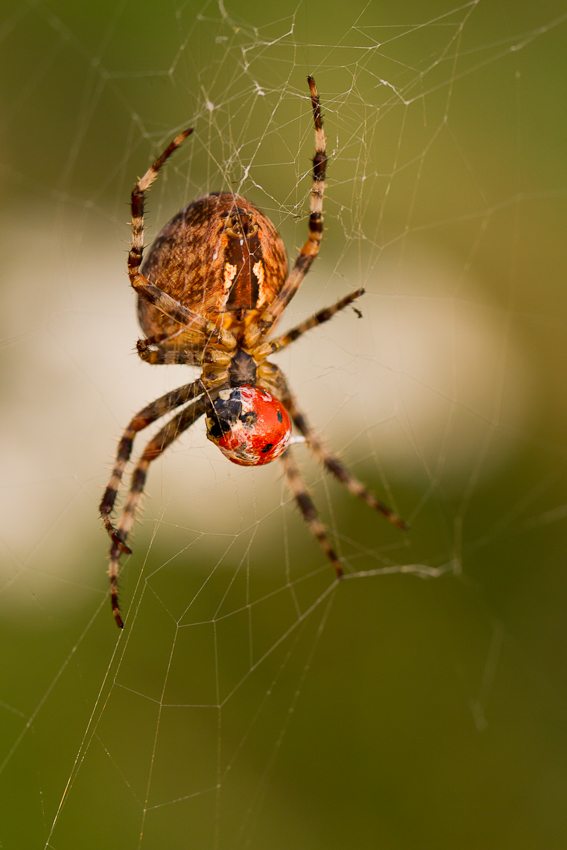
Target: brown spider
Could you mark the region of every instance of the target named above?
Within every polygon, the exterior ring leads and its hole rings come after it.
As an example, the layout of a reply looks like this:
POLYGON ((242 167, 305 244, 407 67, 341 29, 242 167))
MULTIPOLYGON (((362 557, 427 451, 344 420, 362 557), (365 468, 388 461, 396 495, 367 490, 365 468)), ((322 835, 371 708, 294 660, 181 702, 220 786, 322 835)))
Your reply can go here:
POLYGON ((354 494, 404 530, 405 523, 366 489, 325 446, 301 413, 280 369, 266 359, 312 328, 325 322, 364 293, 361 288, 270 342, 265 339, 297 291, 319 251, 323 228, 322 206, 327 159, 319 99, 313 77, 308 77, 315 127, 315 149, 308 237, 289 275, 285 247, 274 226, 261 211, 239 195, 227 193, 209 194, 195 201, 172 218, 152 244, 142 267, 144 196, 168 158, 193 130, 188 128, 173 141, 137 183, 132 193, 132 243, 128 258, 128 276, 138 295, 138 318, 146 338, 137 341, 138 355, 149 364, 187 364, 203 368, 200 378, 162 396, 135 415, 122 436, 112 474, 99 508, 111 541, 109 574, 112 610, 118 627, 123 627, 118 600, 119 554, 132 552, 126 544, 144 488, 149 464, 202 415, 206 416, 207 435, 231 461, 244 465, 260 465, 280 456, 287 484, 308 526, 334 566, 338 579, 342 576, 340 561, 331 545, 288 446, 293 422, 318 460, 354 494), (185 406, 148 442, 134 470, 128 498, 116 528, 110 518, 136 433, 180 406, 185 406))

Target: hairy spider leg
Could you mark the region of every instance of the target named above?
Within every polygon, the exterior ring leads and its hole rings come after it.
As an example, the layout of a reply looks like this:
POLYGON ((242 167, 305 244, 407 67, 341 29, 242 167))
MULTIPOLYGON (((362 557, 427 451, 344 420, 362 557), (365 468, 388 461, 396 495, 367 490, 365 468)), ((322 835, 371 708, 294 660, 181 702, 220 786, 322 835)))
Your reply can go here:
MULTIPOLYGON (((209 337, 217 344, 222 346, 228 350, 234 350, 237 346, 237 341, 233 334, 181 304, 149 281, 139 272, 132 273, 129 266, 129 275, 131 284, 135 291, 169 318, 195 331, 200 332, 205 338, 203 342, 204 348, 209 337)), ((168 338, 173 338, 178 334, 175 330, 168 338)))
POLYGON ((172 333, 160 333, 149 337, 138 339, 136 343, 136 347, 138 355, 144 362, 153 363, 152 355, 156 353, 149 348, 157 347, 159 353, 163 352, 163 348, 161 344, 166 341, 169 341, 182 334, 185 329, 182 327, 172 333))
POLYGON ((288 411, 295 426, 304 437, 309 448, 318 461, 342 484, 346 487, 350 494, 361 499, 370 507, 380 513, 393 524, 403 531, 407 530, 408 526, 397 514, 373 495, 363 483, 352 474, 339 458, 328 450, 318 433, 309 424, 305 416, 298 406, 295 398, 291 391, 284 375, 278 367, 270 364, 273 368, 273 378, 278 388, 281 400, 288 411))
MULTIPOLYGON (((132 474, 131 485, 128 497, 116 533, 121 542, 125 543, 131 530, 132 526, 144 489, 149 464, 160 456, 169 446, 176 439, 205 413, 206 401, 205 397, 201 396, 193 401, 172 419, 149 441, 140 457, 132 474)), ((119 628, 123 627, 118 598, 118 582, 119 560, 121 548, 118 544, 113 542, 110 552, 110 564, 109 568, 111 603, 114 617, 119 628)))
POLYGON ((131 456, 135 435, 166 414, 205 392, 200 379, 188 384, 167 393, 145 407, 134 416, 125 430, 120 440, 116 459, 112 472, 110 480, 100 504, 100 511, 105 527, 116 546, 129 555, 131 551, 120 538, 112 524, 110 517, 113 510, 119 487, 126 466, 131 456))
POLYGON ((164 349, 159 343, 165 339, 169 340, 179 333, 183 333, 184 327, 174 334, 162 334, 136 341, 138 354, 143 361, 151 365, 189 365, 202 367, 206 364, 214 364, 228 369, 230 365, 232 354, 223 349, 212 346, 207 346, 205 341, 198 344, 188 344, 186 349, 182 350, 172 349, 164 349), (157 346, 151 351, 150 346, 157 346))
POLYGON ((160 347, 154 350, 143 349, 143 353, 138 346, 138 353, 142 360, 151 365, 200 365, 202 361, 196 357, 195 351, 190 349, 186 351, 163 349, 160 347))
MULTIPOLYGON (((206 337, 211 337, 218 343, 230 350, 236 348, 236 339, 232 334, 179 303, 145 278, 140 272, 143 255, 144 207, 145 194, 157 177, 160 169, 171 155, 193 131, 191 127, 176 137, 135 185, 131 197, 132 229, 132 242, 128 257, 128 273, 131 285, 140 295, 171 319, 202 333, 206 337)), ((175 330, 173 336, 177 334, 175 330)))
POLYGON ((144 246, 143 238, 144 226, 144 209, 145 193, 156 179, 162 166, 171 155, 193 131, 193 128, 188 128, 175 138, 149 168, 143 177, 139 178, 131 194, 132 232, 132 243, 128 259, 129 270, 136 274, 142 261, 144 246))
POLYGON ((361 288, 342 298, 333 305, 322 309, 286 333, 272 341, 261 344, 254 350, 254 358, 259 361, 275 353, 293 342, 309 330, 321 324, 330 320, 336 313, 345 308, 357 298, 364 294, 365 290, 361 288))
POLYGON ((338 557, 330 543, 324 524, 320 521, 317 510, 313 502, 293 456, 292 451, 289 447, 280 458, 284 471, 286 483, 293 496, 300 511, 312 534, 317 540, 334 567, 338 579, 342 578, 343 574, 342 568, 338 557))
POLYGON ((247 338, 253 344, 264 336, 278 319, 297 291, 319 252, 323 229, 323 204, 327 159, 326 147, 319 98, 314 79, 309 75, 308 82, 310 88, 315 130, 315 155, 313 159, 313 182, 311 197, 308 238, 302 248, 284 285, 271 305, 266 308, 255 324, 257 328, 251 329, 247 338))

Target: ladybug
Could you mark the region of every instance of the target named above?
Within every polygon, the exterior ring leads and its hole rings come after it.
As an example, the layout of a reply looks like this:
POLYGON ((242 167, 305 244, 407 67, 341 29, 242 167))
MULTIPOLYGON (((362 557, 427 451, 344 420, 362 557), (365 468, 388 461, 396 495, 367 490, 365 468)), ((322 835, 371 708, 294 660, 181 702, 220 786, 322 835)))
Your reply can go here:
POLYGON ((253 466, 266 464, 278 457, 285 451, 291 439, 292 425, 290 417, 284 406, 268 392, 253 385, 244 385, 222 390, 212 403, 206 419, 207 436, 229 460, 238 465, 253 466))

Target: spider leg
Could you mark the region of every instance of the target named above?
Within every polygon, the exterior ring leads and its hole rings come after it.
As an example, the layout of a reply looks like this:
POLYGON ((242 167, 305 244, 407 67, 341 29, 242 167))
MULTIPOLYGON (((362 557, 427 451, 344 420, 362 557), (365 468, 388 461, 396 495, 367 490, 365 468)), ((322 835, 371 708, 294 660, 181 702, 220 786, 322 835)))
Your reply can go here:
POLYGON ((314 79, 309 75, 308 80, 311 96, 315 133, 315 155, 313 159, 313 181, 311 196, 308 239, 303 246, 285 283, 276 298, 257 320, 260 337, 264 336, 281 315, 283 311, 292 299, 319 252, 323 229, 323 198, 325 183, 327 157, 319 97, 314 79))
POLYGON ((181 304, 149 281, 138 271, 132 272, 129 265, 129 277, 132 286, 138 294, 171 319, 195 332, 201 333, 205 338, 202 345, 206 345, 207 338, 211 338, 217 343, 230 350, 234 350, 237 346, 237 341, 233 334, 181 304))
MULTIPOLYGON (((142 348, 138 344, 138 353, 142 360, 151 365, 196 365, 200 362, 196 357, 194 351, 165 350, 159 347, 155 350, 149 350, 149 348, 142 348)), ((142 339, 139 343, 144 343, 142 339)))
POLYGON ((136 345, 137 352, 140 358, 146 362, 150 362, 150 353, 149 349, 156 346, 161 349, 164 343, 168 342, 178 337, 184 332, 184 328, 181 327, 172 333, 161 333, 148 337, 142 338, 137 340, 136 345))
POLYGON ((212 337, 218 342, 230 349, 236 348, 236 341, 233 335, 219 327, 199 314, 185 307, 146 279, 140 272, 143 255, 144 207, 145 194, 157 177, 162 166, 171 155, 192 132, 192 128, 184 131, 173 140, 148 170, 144 176, 137 181, 131 196, 132 230, 132 242, 128 257, 128 273, 131 284, 138 294, 170 318, 208 337, 212 337))
POLYGON ((254 351, 254 359, 258 362, 280 350, 290 344, 309 330, 329 320, 338 312, 346 307, 363 294, 365 290, 361 288, 340 299, 340 300, 333 305, 327 308, 322 309, 300 324, 283 335, 274 340, 260 345, 254 351))
POLYGON ((320 463, 342 483, 352 495, 361 499, 370 507, 380 513, 393 524, 403 531, 407 530, 407 524, 393 511, 386 505, 375 497, 362 482, 353 475, 337 456, 330 452, 326 447, 317 432, 313 430, 307 421, 305 416, 299 408, 283 374, 280 369, 273 364, 265 364, 272 367, 272 379, 282 402, 288 411, 296 428, 305 438, 309 448, 320 463))
POLYGON ((131 551, 117 533, 112 524, 110 517, 113 510, 119 486, 127 463, 130 457, 136 433, 144 429, 164 415, 200 395, 204 392, 202 381, 198 380, 167 393, 138 412, 132 419, 122 435, 119 445, 116 459, 109 483, 100 504, 100 511, 105 527, 118 549, 127 553, 131 551))
POLYGON ((334 567, 338 579, 342 578, 343 572, 339 559, 332 546, 327 535, 325 527, 320 520, 314 504, 308 492, 304 481, 289 447, 280 458, 284 468, 285 480, 298 506, 300 511, 312 534, 316 538, 334 567))
MULTIPOLYGON (((147 475, 149 464, 161 455, 171 443, 204 414, 206 403, 205 397, 200 397, 169 421, 147 444, 132 474, 131 485, 128 498, 115 534, 120 542, 124 544, 131 530, 135 515, 141 499, 147 475)), ((118 599, 118 581, 119 559, 122 548, 114 538, 110 551, 110 563, 109 570, 111 603, 114 616, 118 626, 123 628, 118 599)))
MULTIPOLYGON (((151 365, 200 365, 203 358, 196 355, 200 350, 189 346, 179 349, 171 349, 163 347, 162 342, 167 341, 182 333, 184 329, 182 328, 173 334, 159 334, 152 337, 138 339, 136 343, 136 348, 138 356, 145 362, 151 365)), ((226 355, 227 360, 230 361, 230 355, 226 355)))
POLYGON ((132 243, 128 259, 129 272, 136 274, 141 264, 144 247, 143 241, 144 221, 144 207, 145 193, 156 179, 161 168, 165 162, 171 155, 193 131, 191 127, 176 137, 146 172, 144 176, 138 180, 132 192, 131 199, 132 225, 132 243))
POLYGON ((162 342, 167 341, 182 333, 185 329, 181 329, 173 334, 159 334, 152 337, 137 340, 136 347, 140 358, 151 365, 185 365, 202 366, 207 363, 228 368, 231 360, 231 353, 212 346, 203 349, 200 344, 189 343, 182 349, 171 349, 163 347, 162 342))
POLYGON ((393 524, 403 531, 407 531, 407 524, 393 511, 386 505, 375 497, 361 481, 355 477, 341 461, 327 449, 318 435, 307 422, 303 413, 298 410, 294 399, 291 399, 289 404, 285 404, 296 427, 305 438, 308 446, 315 456, 348 490, 350 494, 361 499, 370 507, 380 513, 393 524))

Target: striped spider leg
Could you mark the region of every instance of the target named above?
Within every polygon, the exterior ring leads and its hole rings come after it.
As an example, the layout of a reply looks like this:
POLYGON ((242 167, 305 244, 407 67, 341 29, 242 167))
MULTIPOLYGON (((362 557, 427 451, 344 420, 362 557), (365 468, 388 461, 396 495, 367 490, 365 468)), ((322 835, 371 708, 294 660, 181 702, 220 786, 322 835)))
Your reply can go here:
POLYGON ((167 393, 145 407, 134 416, 125 430, 120 440, 116 459, 112 472, 110 480, 100 504, 100 512, 105 526, 114 544, 127 554, 131 554, 131 550, 125 544, 113 526, 110 518, 115 504, 119 486, 122 480, 124 471, 131 455, 135 435, 163 416, 203 393, 202 383, 198 380, 167 393))
MULTIPOLYGON (((276 397, 280 398, 290 415, 294 425, 304 437, 308 447, 318 461, 346 487, 350 494, 356 496, 403 531, 407 530, 407 525, 396 513, 374 496, 362 482, 353 475, 339 458, 328 450, 318 433, 309 425, 304 413, 300 410, 283 373, 275 364, 264 362, 259 369, 263 382, 276 397)), ((307 525, 333 565, 338 579, 344 575, 339 559, 333 548, 290 449, 281 457, 286 482, 307 525)), ((330 307, 322 309, 277 339, 260 345, 257 350, 259 355, 267 356, 289 345, 309 330, 329 320, 363 293, 364 289, 359 289, 341 299, 330 307)))
POLYGON ((350 494, 361 499, 370 507, 381 514, 389 521, 403 531, 407 531, 407 524, 393 511, 370 492, 366 486, 351 473, 339 458, 328 450, 319 434, 309 425, 304 413, 300 410, 283 374, 280 372, 280 379, 284 388, 282 400, 291 417, 296 428, 303 435, 310 450, 318 461, 342 484, 346 487, 350 494))
MULTIPOLYGON (((118 561, 121 553, 131 554, 131 549, 125 544, 132 524, 136 507, 141 495, 139 476, 133 475, 129 504, 129 511, 125 508, 120 524, 115 529, 111 517, 115 504, 119 486, 122 480, 125 468, 130 458, 136 434, 141 431, 166 414, 187 403, 191 402, 182 414, 186 414, 190 419, 186 428, 203 413, 195 414, 196 399, 203 393, 202 383, 198 380, 167 393, 141 410, 134 416, 125 430, 119 442, 118 450, 111 477, 100 504, 100 514, 111 541, 109 574, 110 578, 112 608, 117 624, 122 627, 118 603, 118 561), (132 494, 135 490, 138 494, 137 499, 133 501, 132 494)), ((149 443, 143 455, 146 455, 151 444, 149 443)))
POLYGON ((330 542, 325 526, 319 518, 318 512, 308 491, 304 480, 300 472, 291 449, 289 447, 280 459, 283 466, 286 484, 296 502, 302 516, 312 534, 317 540, 335 569, 337 579, 342 579, 343 571, 338 557, 330 542))
POLYGON ((130 453, 134 432, 132 427, 135 422, 140 430, 165 413, 184 403, 198 392, 204 390, 199 380, 194 383, 168 394, 153 405, 159 404, 170 396, 169 407, 161 412, 157 410, 142 420, 140 415, 154 407, 150 405, 134 418, 121 441, 120 448, 124 448, 123 456, 119 453, 110 483, 101 504, 101 511, 112 540, 109 569, 111 602, 114 617, 119 628, 123 628, 118 599, 118 583, 119 557, 122 552, 131 553, 130 549, 125 545, 141 500, 150 463, 158 458, 176 439, 205 413, 206 405, 206 396, 201 395, 190 402, 187 407, 175 416, 148 442, 133 471, 128 497, 116 530, 110 524, 109 515, 114 503, 117 485, 130 453), (176 392, 180 397, 174 400, 176 392))
POLYGON ((313 158, 312 187, 311 192, 310 213, 308 225, 308 238, 298 254, 293 267, 284 284, 274 299, 248 329, 246 335, 246 342, 249 347, 255 346, 272 329, 295 294, 319 253, 323 232, 323 202, 327 162, 326 143, 324 134, 319 96, 313 77, 308 76, 315 130, 315 154, 313 158))
MULTIPOLYGON (((131 195, 132 231, 132 241, 127 263, 130 282, 138 295, 166 316, 183 326, 212 339, 230 351, 236 347, 236 341, 233 335, 225 331, 216 323, 184 305, 148 280, 140 271, 144 249, 143 239, 144 225, 144 211, 145 193, 156 179, 161 168, 167 160, 193 131, 191 127, 176 137, 152 165, 143 177, 137 181, 131 195)), ((161 346, 165 342, 178 336, 181 330, 177 327, 173 333, 160 333, 138 342, 138 351, 143 360, 142 352, 150 345, 157 343, 161 346)))
MULTIPOLYGON (((307 446, 314 456, 340 483, 344 485, 350 494, 359 498, 401 530, 407 530, 407 525, 398 515, 382 502, 357 478, 352 474, 344 463, 334 454, 328 450, 319 434, 311 427, 296 401, 281 370, 273 364, 266 364, 272 371, 270 386, 273 392, 281 399, 298 431, 304 436, 307 446)), ((288 449, 281 459, 283 463, 286 480, 299 509, 312 534, 319 542, 335 569, 338 578, 342 577, 343 573, 339 560, 328 539, 325 528, 319 519, 317 511, 298 468, 288 449)))
MULTIPOLYGON (((353 476, 339 459, 327 450, 320 436, 309 425, 305 416, 300 410, 283 373, 275 364, 265 362, 262 366, 262 377, 286 407, 296 428, 304 437, 310 449, 319 462, 341 482, 345 485, 351 494, 357 496, 403 531, 407 530, 407 524, 385 504, 375 498, 365 485, 353 476)), ((334 305, 320 310, 276 339, 260 345, 256 350, 255 357, 267 357, 288 346, 308 331, 329 320, 363 294, 365 289, 360 288, 338 300, 334 305)))

